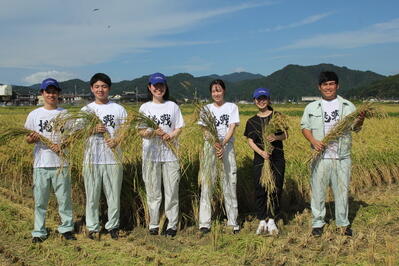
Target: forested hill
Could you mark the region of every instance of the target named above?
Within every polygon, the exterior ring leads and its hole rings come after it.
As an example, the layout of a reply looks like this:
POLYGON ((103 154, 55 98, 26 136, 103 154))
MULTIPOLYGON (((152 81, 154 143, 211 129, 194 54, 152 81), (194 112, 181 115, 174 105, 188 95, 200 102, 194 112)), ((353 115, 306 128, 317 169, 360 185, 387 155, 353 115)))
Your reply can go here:
POLYGON ((389 76, 383 79, 373 82, 368 85, 362 86, 356 90, 352 90, 347 93, 351 96, 355 96, 361 98, 369 98, 374 97, 384 99, 391 99, 389 98, 399 99, 399 74, 391 76, 389 76))
MULTIPOLYGON (((313 96, 318 95, 317 84, 319 72, 328 70, 336 72, 340 79, 340 94, 347 96, 356 96, 360 93, 366 91, 368 86, 378 81, 384 80, 385 76, 369 71, 364 71, 352 70, 345 67, 341 67, 330 64, 321 64, 310 66, 288 65, 282 69, 275 72, 265 77, 259 74, 254 74, 243 72, 220 76, 214 75, 195 77, 187 73, 181 73, 167 77, 171 95, 174 99, 192 98, 195 94, 202 98, 209 98, 209 84, 213 79, 218 78, 225 80, 227 88, 227 100, 250 100, 252 91, 259 87, 266 87, 271 89, 273 98, 277 100, 290 99, 298 99, 302 96, 313 96)), ((113 84, 111 94, 120 94, 126 91, 137 91, 140 93, 146 93, 146 87, 148 80, 148 76, 144 76, 135 79, 117 82, 113 84)), ((60 82, 64 93, 89 93, 90 91, 88 82, 77 79, 60 82)), ((25 87, 15 87, 19 91, 28 89, 25 87)), ((31 88, 39 88, 38 83, 31 88)), ((386 90, 381 90, 382 98, 386 90)))

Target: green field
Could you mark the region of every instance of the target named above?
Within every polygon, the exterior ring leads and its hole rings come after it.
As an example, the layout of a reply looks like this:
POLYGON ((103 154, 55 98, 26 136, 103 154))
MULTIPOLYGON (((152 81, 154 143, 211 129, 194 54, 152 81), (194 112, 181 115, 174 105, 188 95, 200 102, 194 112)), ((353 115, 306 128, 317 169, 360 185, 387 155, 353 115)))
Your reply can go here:
MULTIPOLYGON (((0 264, 17 263, 31 265, 80 265, 187 264, 217 264, 226 265, 259 264, 356 264, 360 265, 377 264, 397 265, 399 261, 399 164, 399 105, 379 105, 388 114, 387 118, 366 120, 362 131, 353 137, 353 167, 350 194, 350 217, 355 236, 348 238, 336 234, 335 229, 333 204, 329 195, 327 217, 330 222, 321 238, 317 239, 310 236, 309 183, 309 170, 307 161, 311 153, 309 145, 300 133, 299 123, 304 105, 275 105, 274 109, 289 115, 290 126, 289 137, 284 143, 287 165, 282 207, 282 218, 278 223, 281 233, 277 236, 255 236, 257 224, 254 213, 254 200, 251 170, 253 152, 249 148, 243 135, 245 123, 257 111, 252 105, 239 105, 241 123, 237 131, 235 144, 238 173, 238 182, 237 186, 240 220, 244 228, 239 235, 233 235, 230 228, 226 228, 223 210, 216 210, 215 223, 210 234, 203 236, 197 231, 199 191, 197 177, 202 140, 200 132, 193 120, 193 106, 181 105, 186 124, 180 139, 180 155, 183 171, 180 187, 181 219, 178 235, 173 239, 167 239, 163 236, 148 236, 146 226, 147 221, 144 189, 141 177, 141 144, 137 138, 125 143, 124 166, 124 180, 122 192, 121 239, 115 242, 105 233, 100 242, 86 239, 82 222, 84 211, 84 191, 79 169, 73 169, 73 189, 74 211, 78 241, 66 242, 55 232, 58 222, 57 206, 53 196, 50 202, 47 225, 50 230, 50 238, 42 244, 31 244, 31 231, 33 226, 32 171, 32 147, 21 138, 0 147, 0 226, 3 230, 0 239, 0 264)), ((0 108, 0 117, 4 122, 1 127, 22 126, 31 107, 0 108)), ((137 110, 138 106, 125 106, 129 110, 137 110)), ((161 224, 166 223, 163 216, 161 224)))

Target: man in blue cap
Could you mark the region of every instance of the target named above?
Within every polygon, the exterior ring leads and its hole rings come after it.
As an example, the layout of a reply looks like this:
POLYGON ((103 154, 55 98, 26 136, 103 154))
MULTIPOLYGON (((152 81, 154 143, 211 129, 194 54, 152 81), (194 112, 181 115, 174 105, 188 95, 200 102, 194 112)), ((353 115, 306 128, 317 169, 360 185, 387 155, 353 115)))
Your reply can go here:
POLYGON ((34 153, 33 175, 35 207, 34 230, 32 233, 33 238, 32 243, 40 243, 47 239, 48 233, 45 227, 45 219, 49 197, 51 187, 53 187, 59 206, 59 212, 61 219, 61 223, 58 228, 59 233, 67 240, 77 240, 72 232, 74 224, 73 223, 71 193, 71 179, 65 162, 61 160, 59 156, 61 139, 59 134, 53 131, 53 119, 62 113, 66 113, 65 109, 58 107, 58 99, 61 90, 58 83, 55 79, 49 78, 41 82, 40 92, 44 101, 44 106, 36 109, 29 113, 24 127, 33 131, 25 137, 28 144, 35 144, 34 153), (39 140, 40 135, 49 139, 53 144, 48 146, 39 140))

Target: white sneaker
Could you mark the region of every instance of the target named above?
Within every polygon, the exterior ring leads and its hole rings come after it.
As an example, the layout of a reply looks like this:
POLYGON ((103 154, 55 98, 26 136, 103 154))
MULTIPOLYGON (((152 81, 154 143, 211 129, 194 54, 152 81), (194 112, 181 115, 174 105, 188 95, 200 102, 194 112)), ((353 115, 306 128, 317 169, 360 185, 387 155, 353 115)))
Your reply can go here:
POLYGON ((267 232, 267 224, 265 220, 261 220, 258 227, 256 231, 256 234, 259 235, 263 233, 263 232, 267 232))
POLYGON ((267 231, 268 231, 270 235, 276 235, 280 232, 279 231, 275 223, 274 219, 269 219, 267 225, 267 231))

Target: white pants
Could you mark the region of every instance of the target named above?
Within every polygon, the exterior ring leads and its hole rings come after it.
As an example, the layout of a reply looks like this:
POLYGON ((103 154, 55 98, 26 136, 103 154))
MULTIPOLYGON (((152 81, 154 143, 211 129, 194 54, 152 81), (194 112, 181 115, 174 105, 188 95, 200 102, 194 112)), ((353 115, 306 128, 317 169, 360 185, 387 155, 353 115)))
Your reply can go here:
POLYGON ((159 226, 160 206, 162 201, 162 181, 163 181, 165 200, 165 214, 168 220, 168 229, 172 229, 176 230, 177 228, 179 209, 179 182, 180 178, 179 165, 178 161, 162 162, 155 162, 147 160, 143 160, 142 172, 146 190, 148 209, 149 209, 150 221, 149 228, 151 229, 160 227, 159 226))
MULTIPOLYGON (((217 174, 216 160, 220 160, 216 158, 215 149, 207 142, 204 143, 204 160, 202 163, 200 174, 201 188, 201 193, 199 217, 199 227, 211 228, 211 208, 212 186, 214 185, 217 174), (208 167, 205 169, 204 165, 208 167)), ((221 181, 226 212, 229 226, 237 226, 238 208, 237 197, 236 195, 237 171, 234 148, 233 144, 229 142, 225 147, 223 158, 223 176, 221 181)))
POLYGON ((115 165, 107 164, 102 165, 96 164, 84 165, 83 172, 86 195, 86 226, 89 231, 99 232, 100 228, 99 219, 99 214, 101 190, 103 187, 108 207, 108 221, 105 225, 105 228, 109 231, 113 229, 119 228, 120 204, 120 198, 123 175, 123 167, 119 164, 113 164, 115 165))

